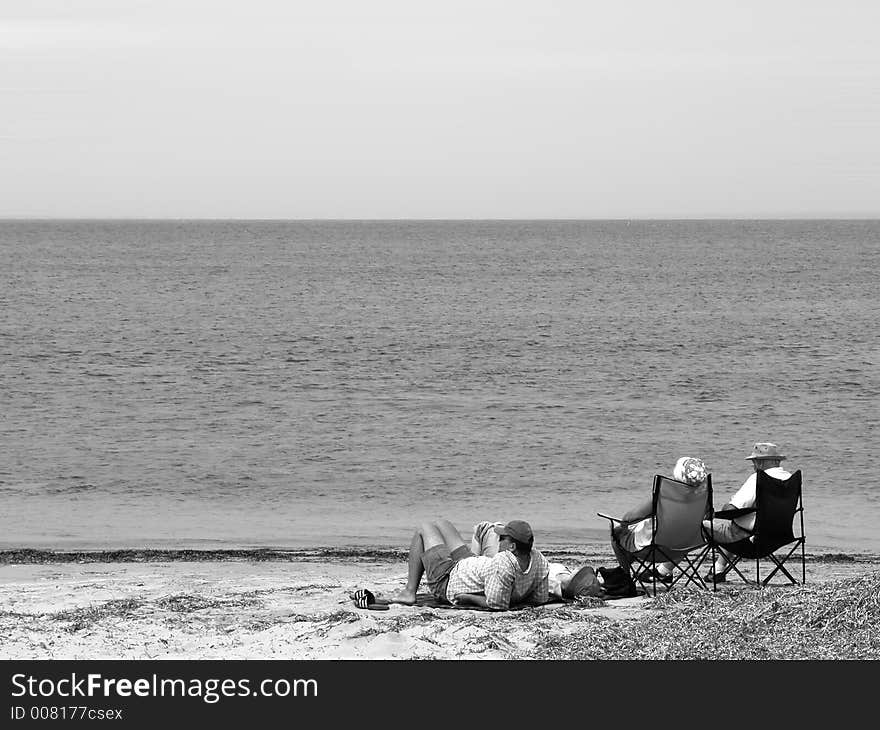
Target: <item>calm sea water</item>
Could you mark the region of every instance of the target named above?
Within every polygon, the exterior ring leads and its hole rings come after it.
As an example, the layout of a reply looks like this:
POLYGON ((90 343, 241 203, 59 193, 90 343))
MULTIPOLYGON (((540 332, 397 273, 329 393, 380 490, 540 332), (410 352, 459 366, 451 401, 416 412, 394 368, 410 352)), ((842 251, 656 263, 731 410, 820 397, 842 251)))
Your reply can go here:
POLYGON ((520 518, 531 520, 541 544, 567 545, 604 539, 606 527, 595 511, 620 513, 649 493, 653 473, 669 473, 679 455, 699 456, 709 464, 720 505, 751 471, 745 458, 754 440, 775 440, 804 474, 808 547, 880 552, 880 443, 878 439, 880 222, 57 222, 4 221, 0 223, 0 541, 6 547, 276 546, 405 545, 419 519, 445 515, 465 530, 477 520, 520 518))

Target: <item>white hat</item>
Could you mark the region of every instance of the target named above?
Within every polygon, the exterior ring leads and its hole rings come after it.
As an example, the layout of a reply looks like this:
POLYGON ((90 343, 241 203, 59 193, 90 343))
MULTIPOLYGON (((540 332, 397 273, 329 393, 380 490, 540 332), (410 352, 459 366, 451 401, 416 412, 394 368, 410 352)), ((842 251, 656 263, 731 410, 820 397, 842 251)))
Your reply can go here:
POLYGON ((759 442, 754 444, 752 453, 746 458, 747 460, 764 459, 775 459, 781 461, 787 457, 780 452, 776 444, 768 442, 759 442))

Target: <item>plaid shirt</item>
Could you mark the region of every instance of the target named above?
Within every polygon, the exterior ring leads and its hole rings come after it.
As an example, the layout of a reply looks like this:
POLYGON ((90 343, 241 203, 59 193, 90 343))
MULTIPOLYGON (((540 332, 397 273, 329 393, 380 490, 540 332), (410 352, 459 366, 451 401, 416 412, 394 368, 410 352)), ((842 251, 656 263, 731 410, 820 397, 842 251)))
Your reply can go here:
POLYGON ((454 603, 455 595, 463 593, 483 593, 492 566, 492 558, 484 556, 476 556, 464 558, 456 563, 450 573, 446 592, 446 596, 450 603, 454 603))
POLYGON ((539 550, 533 548, 529 565, 526 571, 522 571, 514 554, 509 551, 501 552, 492 558, 482 557, 465 558, 457 563, 450 574, 447 589, 447 598, 452 602, 458 593, 484 593, 490 608, 505 611, 512 604, 523 602, 527 599, 537 604, 546 603, 549 597, 548 582, 549 564, 539 550))

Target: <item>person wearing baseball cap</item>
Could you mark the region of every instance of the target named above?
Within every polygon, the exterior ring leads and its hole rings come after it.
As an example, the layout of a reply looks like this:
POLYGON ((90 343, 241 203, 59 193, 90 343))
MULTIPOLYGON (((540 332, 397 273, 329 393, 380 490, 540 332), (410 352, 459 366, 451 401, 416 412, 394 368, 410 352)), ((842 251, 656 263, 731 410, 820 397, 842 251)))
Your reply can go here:
POLYGON ((531 527, 527 522, 519 520, 513 520, 503 525, 494 527, 494 532, 501 537, 508 537, 516 543, 520 543, 531 548, 534 542, 534 536, 531 527))
MULTIPOLYGON (((741 509, 754 508, 756 501, 757 472, 764 471, 773 478, 784 480, 792 475, 780 466, 782 461, 787 458, 773 442, 755 442, 752 451, 745 459, 751 461, 754 472, 745 481, 722 510, 737 508, 741 509)), ((716 519, 712 521, 706 520, 703 524, 706 531, 713 530, 716 541, 723 543, 732 543, 749 537, 754 526, 755 514, 751 513, 731 520, 716 519)), ((725 582, 729 563, 723 549, 719 549, 714 567, 704 576, 706 581, 725 582)))
POLYGON ((388 602, 414 606, 418 589, 423 575, 431 592, 439 600, 458 605, 505 611, 515 604, 539 605, 548 602, 548 562, 541 552, 534 547, 534 537, 531 526, 526 521, 514 520, 494 527, 493 531, 498 537, 498 551, 494 556, 476 555, 465 543, 457 529, 447 519, 423 523, 415 533, 410 546, 407 585, 388 602))
MULTIPOLYGON (((580 597, 598 596, 602 590, 595 569, 587 564, 575 569, 563 563, 548 561, 548 586, 549 594, 559 600, 574 600, 580 597)), ((492 521, 484 520, 474 525, 469 549, 476 555, 494 557, 499 551, 501 536, 498 529, 510 527, 502 521, 492 521)))

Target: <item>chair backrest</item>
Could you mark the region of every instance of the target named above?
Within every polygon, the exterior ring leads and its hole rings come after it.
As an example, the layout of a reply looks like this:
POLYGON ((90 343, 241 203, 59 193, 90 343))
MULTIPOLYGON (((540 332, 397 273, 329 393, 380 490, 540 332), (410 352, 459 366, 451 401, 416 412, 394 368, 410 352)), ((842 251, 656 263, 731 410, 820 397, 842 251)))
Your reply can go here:
POLYGON ((779 479, 769 476, 765 471, 758 471, 756 475, 756 508, 754 530, 755 538, 765 545, 790 543, 795 540, 792 527, 794 518, 801 506, 802 472, 798 470, 787 479, 779 479))
POLYGON ((660 475, 655 475, 653 489, 654 513, 656 517, 654 536, 654 543, 672 551, 684 551, 706 543, 702 531, 702 524, 712 500, 711 475, 707 476, 706 483, 697 487, 660 475))

